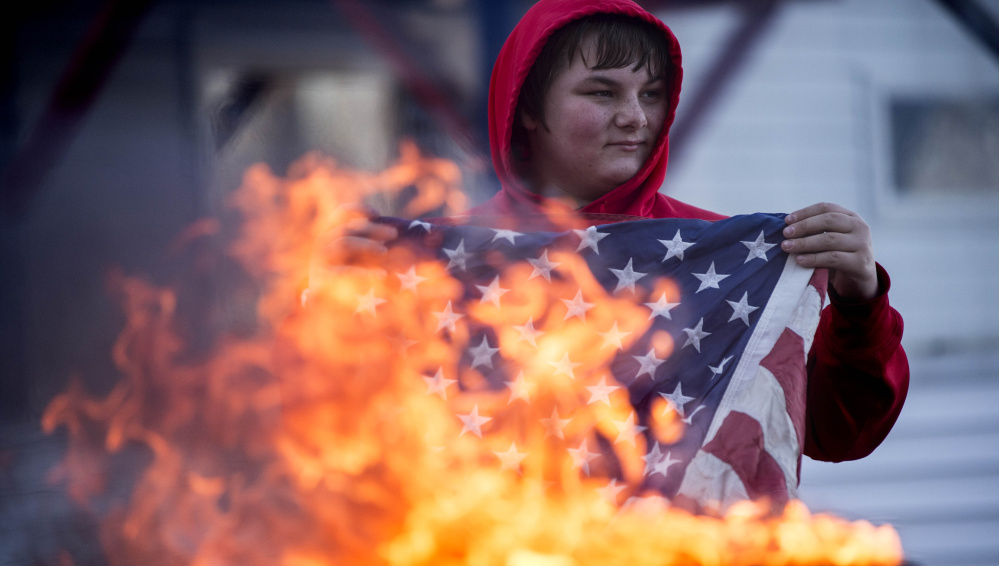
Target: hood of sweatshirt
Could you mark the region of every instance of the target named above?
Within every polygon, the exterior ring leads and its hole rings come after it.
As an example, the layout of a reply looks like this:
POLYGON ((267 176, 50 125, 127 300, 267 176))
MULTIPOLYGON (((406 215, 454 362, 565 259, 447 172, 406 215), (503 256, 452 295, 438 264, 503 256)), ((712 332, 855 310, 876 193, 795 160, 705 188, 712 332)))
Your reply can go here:
POLYGON ((540 0, 523 17, 505 42, 494 66, 490 82, 488 114, 490 146, 494 167, 502 188, 498 194, 482 205, 471 210, 470 214, 503 215, 540 213, 550 209, 547 199, 530 191, 518 174, 516 160, 510 147, 519 93, 530 69, 551 34, 571 21, 597 13, 620 14, 639 18, 655 25, 666 37, 672 64, 666 81, 670 86, 669 106, 663 130, 644 166, 628 181, 578 210, 583 213, 602 215, 623 215, 650 218, 685 216, 701 216, 704 212, 669 198, 659 193, 667 169, 669 141, 668 132, 673 121, 679 98, 682 75, 681 54, 678 41, 670 29, 658 19, 630 0, 540 0))

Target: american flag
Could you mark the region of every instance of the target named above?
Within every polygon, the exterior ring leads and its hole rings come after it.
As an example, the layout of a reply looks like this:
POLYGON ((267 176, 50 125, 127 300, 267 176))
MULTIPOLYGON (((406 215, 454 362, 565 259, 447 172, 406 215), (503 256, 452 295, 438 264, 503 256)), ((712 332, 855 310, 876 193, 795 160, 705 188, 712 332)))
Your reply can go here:
MULTIPOLYGON (((626 387, 634 410, 633 430, 646 436, 644 485, 671 499, 684 496, 704 505, 726 505, 741 499, 767 497, 778 503, 795 497, 805 428, 806 361, 825 298, 825 272, 802 268, 780 248, 784 214, 752 214, 713 222, 690 219, 633 220, 560 231, 524 232, 473 225, 454 225, 386 218, 379 220, 399 228, 398 245, 412 246, 440 260, 464 286, 464 297, 437 313, 440 332, 450 331, 461 317, 469 327, 468 347, 461 360, 495 388, 508 387, 518 370, 500 351, 495 329, 466 317, 472 305, 491 302, 502 309, 503 273, 516 263, 530 265, 530 277, 552 287, 568 276, 553 258, 559 251, 580 257, 608 297, 631 297, 648 315, 647 331, 616 352, 608 365, 615 381, 626 387), (681 437, 670 443, 659 442, 650 429, 650 412, 655 401, 664 399, 686 426, 681 437), (656 349, 655 336, 666 332, 673 341, 667 356, 656 349), (662 292, 662 280, 672 281, 672 293, 662 292)), ((556 297, 564 307, 555 318, 566 321, 582 319, 598 299, 586 296, 581 286, 577 293, 556 297)), ((555 370, 574 371, 568 355, 560 362, 549 362, 555 370)), ((611 339, 622 336, 615 323, 611 339)), ((532 320, 518 326, 522 333, 532 320)))

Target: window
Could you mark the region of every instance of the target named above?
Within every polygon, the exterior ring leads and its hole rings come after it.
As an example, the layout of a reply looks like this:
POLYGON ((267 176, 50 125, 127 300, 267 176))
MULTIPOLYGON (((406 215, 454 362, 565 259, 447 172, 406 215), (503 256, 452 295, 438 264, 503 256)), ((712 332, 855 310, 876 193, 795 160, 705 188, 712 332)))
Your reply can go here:
POLYGON ((892 99, 890 106, 890 113, 893 159, 894 186, 899 195, 999 195, 999 97, 976 99, 913 97, 892 99))

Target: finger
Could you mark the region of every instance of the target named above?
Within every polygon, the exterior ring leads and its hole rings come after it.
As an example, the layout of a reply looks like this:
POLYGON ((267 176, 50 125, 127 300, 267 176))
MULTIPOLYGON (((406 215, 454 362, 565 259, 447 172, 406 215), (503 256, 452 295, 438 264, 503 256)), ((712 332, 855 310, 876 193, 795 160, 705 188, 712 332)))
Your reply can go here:
POLYGON ((343 226, 351 222, 358 221, 369 220, 380 215, 378 211, 359 203, 351 203, 339 204, 329 216, 321 220, 322 226, 320 232, 322 239, 329 239, 331 234, 343 229, 343 226))
POLYGON ((810 236, 785 240, 780 244, 783 251, 796 254, 831 252, 835 251, 851 253, 860 250, 862 242, 860 238, 852 234, 847 234, 836 232, 824 232, 810 236))
POLYGON ((796 262, 803 267, 814 268, 826 268, 836 270, 849 270, 853 267, 850 257, 853 253, 838 251, 828 251, 816 253, 798 254, 795 257, 796 262))
POLYGON ((321 246, 330 246, 342 238, 349 237, 369 238, 381 242, 391 241, 398 237, 398 231, 390 225, 375 223, 363 217, 351 220, 342 225, 333 227, 320 235, 318 241, 321 246))
POLYGON ((849 215, 853 214, 851 211, 839 205, 831 203, 818 203, 798 210, 791 213, 786 216, 785 220, 787 224, 792 224, 799 221, 816 216, 829 213, 839 213, 849 215))
POLYGON ((858 230, 860 225, 857 218, 839 213, 828 213, 801 220, 790 225, 784 229, 783 234, 786 238, 801 238, 826 233, 837 233, 848 234, 858 230))
POLYGON ((365 237, 383 242, 393 240, 398 237, 398 232, 396 228, 386 224, 376 223, 364 218, 360 218, 351 221, 344 225, 344 234, 348 236, 361 237, 365 237))
POLYGON ((387 247, 379 241, 363 237, 348 236, 337 239, 328 246, 327 253, 332 256, 342 256, 353 257, 369 255, 379 255, 387 253, 387 247))

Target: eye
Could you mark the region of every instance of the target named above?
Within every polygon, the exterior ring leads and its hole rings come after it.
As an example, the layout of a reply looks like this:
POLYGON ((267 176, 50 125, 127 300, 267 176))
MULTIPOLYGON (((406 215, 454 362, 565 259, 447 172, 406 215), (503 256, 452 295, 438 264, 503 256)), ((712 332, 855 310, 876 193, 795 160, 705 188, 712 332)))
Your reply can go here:
POLYGON ((661 90, 657 89, 651 89, 643 92, 643 96, 646 98, 660 98, 663 94, 661 90))
POLYGON ((609 90, 598 90, 592 91, 586 93, 591 96, 602 97, 610 97, 614 94, 609 90))

